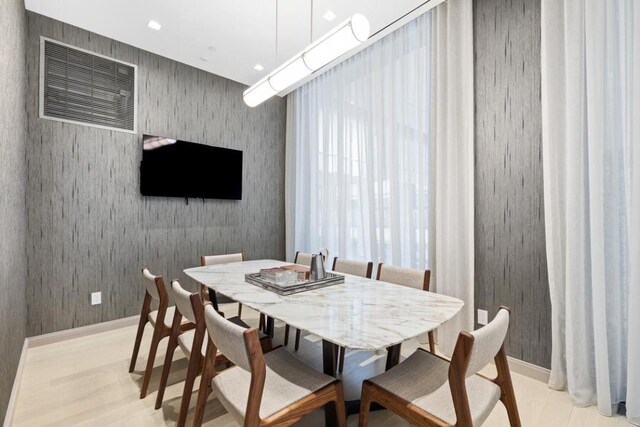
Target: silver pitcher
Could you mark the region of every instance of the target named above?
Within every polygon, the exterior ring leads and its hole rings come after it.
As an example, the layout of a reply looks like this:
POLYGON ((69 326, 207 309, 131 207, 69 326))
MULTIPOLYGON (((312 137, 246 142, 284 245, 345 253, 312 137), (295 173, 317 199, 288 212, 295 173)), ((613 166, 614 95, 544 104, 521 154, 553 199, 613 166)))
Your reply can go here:
POLYGON ((321 253, 312 255, 312 258, 310 268, 310 276, 311 280, 320 280, 326 278, 327 275, 324 263, 324 257, 321 253))

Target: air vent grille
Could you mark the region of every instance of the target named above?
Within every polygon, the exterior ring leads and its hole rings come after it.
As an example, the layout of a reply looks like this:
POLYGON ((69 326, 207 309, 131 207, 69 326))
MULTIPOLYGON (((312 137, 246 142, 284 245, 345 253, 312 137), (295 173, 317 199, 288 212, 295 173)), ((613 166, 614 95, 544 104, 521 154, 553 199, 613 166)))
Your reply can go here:
POLYGON ((41 44, 41 117, 94 126, 131 132, 136 132, 136 66, 66 45, 43 37, 41 44))

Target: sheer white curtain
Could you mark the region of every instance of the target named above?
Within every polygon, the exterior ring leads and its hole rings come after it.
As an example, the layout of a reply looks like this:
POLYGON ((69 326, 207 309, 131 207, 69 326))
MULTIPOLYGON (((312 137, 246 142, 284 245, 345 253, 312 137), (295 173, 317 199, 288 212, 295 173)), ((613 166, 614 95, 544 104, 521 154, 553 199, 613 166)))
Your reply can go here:
POLYGON ((471 0, 449 0, 308 83, 288 96, 286 197, 287 257, 291 260, 296 250, 317 251, 324 246, 335 256, 432 270, 432 285, 437 291, 463 299, 466 305, 462 313, 446 326, 452 331, 450 339, 440 339, 441 349, 450 350, 458 330, 473 328, 473 76, 471 0))
POLYGON ((296 228, 287 254, 292 255, 297 249, 318 251, 322 247, 327 247, 332 255, 355 259, 381 261, 409 267, 425 267, 428 263, 428 190, 430 73, 431 17, 425 14, 292 93, 288 105, 290 139, 287 146, 295 149, 295 154, 289 153, 288 166, 295 166, 295 192, 287 196, 288 201, 295 197, 293 216, 288 223, 296 228))
POLYGON ((546 234, 552 308, 553 351, 550 387, 567 388, 576 405, 597 404, 601 413, 609 416, 616 411, 618 402, 626 401, 627 418, 640 426, 640 244, 640 4, 635 0, 602 1, 598 0, 542 0, 542 72, 543 140, 546 234))

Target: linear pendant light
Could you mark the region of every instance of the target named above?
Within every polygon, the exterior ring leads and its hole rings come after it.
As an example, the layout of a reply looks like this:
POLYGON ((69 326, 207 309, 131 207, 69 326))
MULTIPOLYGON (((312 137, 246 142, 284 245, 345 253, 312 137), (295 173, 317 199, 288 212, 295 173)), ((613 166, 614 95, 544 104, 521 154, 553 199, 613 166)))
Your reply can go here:
POLYGON ((368 20, 362 15, 357 13, 317 40, 246 90, 243 94, 243 98, 246 104, 251 107, 256 106, 342 55, 368 39, 370 32, 370 26, 368 20))

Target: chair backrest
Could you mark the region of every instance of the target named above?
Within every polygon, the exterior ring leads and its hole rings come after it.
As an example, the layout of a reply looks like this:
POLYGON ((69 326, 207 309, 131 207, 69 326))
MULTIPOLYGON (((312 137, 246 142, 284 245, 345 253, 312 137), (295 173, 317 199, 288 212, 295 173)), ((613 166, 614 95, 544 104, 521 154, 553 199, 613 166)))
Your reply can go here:
POLYGON ((240 262, 244 261, 244 256, 242 252, 241 253, 225 254, 217 255, 201 256, 201 266, 213 265, 220 264, 236 262, 240 262))
POLYGON ((196 317, 193 310, 191 299, 191 293, 183 289, 178 281, 174 280, 171 285, 171 289, 175 304, 180 314, 192 323, 196 323, 196 317))
POLYGON ((338 272, 354 275, 367 278, 371 278, 372 273, 373 263, 371 262, 366 262, 349 260, 342 258, 335 257, 334 260, 332 270, 338 272))
POLYGON ((496 356, 502 347, 508 330, 510 317, 509 309, 501 308, 492 321, 487 325, 469 334, 473 337, 473 343, 467 369, 466 376, 468 377, 475 374, 489 364, 496 356))
MULTIPOLYGON (((312 258, 314 254, 297 251, 294 258, 294 263, 302 265, 309 267, 311 266, 312 258)), ((323 257, 324 263, 328 259, 329 253, 328 249, 324 248, 319 251, 323 257)))
POLYGON ((146 268, 142 269, 143 278, 143 282, 147 292, 156 300, 160 301, 163 296, 160 288, 164 289, 164 282, 161 276, 156 276, 150 273, 150 271, 146 268))
MULTIPOLYGON (((245 341, 245 335, 246 329, 227 320, 216 311, 211 304, 207 304, 204 309, 205 313, 205 320, 208 333, 214 346, 220 351, 233 363, 237 366, 249 372, 252 372, 250 358, 245 341)), ((257 332, 255 336, 257 340, 257 332)))
POLYGON ((399 267, 380 263, 378 267, 377 275, 376 279, 379 280, 404 286, 429 291, 430 270, 423 270, 399 267))
POLYGON ((298 251, 295 256, 294 259, 294 263, 310 267, 312 259, 312 254, 298 251))

